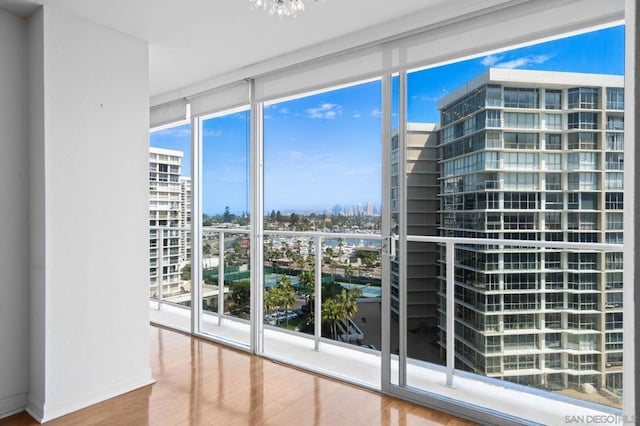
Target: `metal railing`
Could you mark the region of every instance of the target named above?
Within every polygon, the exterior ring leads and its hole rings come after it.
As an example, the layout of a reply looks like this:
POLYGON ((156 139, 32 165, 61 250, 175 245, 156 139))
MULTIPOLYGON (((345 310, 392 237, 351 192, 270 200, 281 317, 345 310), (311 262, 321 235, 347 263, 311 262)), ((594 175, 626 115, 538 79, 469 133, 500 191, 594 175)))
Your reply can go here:
MULTIPOLYGON (((581 252, 623 252, 623 245, 616 244, 566 242, 478 238, 467 238, 432 236, 421 236, 409 235, 403 239, 397 236, 383 238, 381 234, 332 232, 309 232, 270 230, 263 232, 263 237, 308 238, 313 244, 315 265, 314 290, 316 295, 313 310, 315 319, 313 337, 315 350, 319 350, 320 342, 326 340, 322 336, 322 288, 323 244, 324 240, 343 239, 353 239, 373 241, 380 241, 382 254, 392 258, 395 254, 391 248, 396 242, 433 243, 444 246, 446 270, 444 275, 445 283, 445 330, 455 330, 455 286, 456 246, 465 245, 477 247, 488 246, 502 248, 536 248, 560 250, 573 250, 581 252)), ((203 232, 218 234, 218 266, 217 311, 218 325, 222 324, 222 319, 229 316, 224 314, 225 236, 242 234, 250 236, 250 229, 243 229, 204 227, 203 232)), ((446 351, 445 371, 447 384, 452 386, 455 369, 455 341, 456 337, 455 332, 446 332, 446 351)), ((169 230, 187 233, 191 229, 164 227, 152 227, 151 230, 158 230, 158 282, 161 288, 162 276, 164 242, 161 235, 162 231, 169 230)), ((163 302, 162 291, 158 291, 158 310, 163 302)), ((336 344, 342 344, 337 341, 327 340, 336 344)), ((264 265, 259 265, 261 274, 264 265)))

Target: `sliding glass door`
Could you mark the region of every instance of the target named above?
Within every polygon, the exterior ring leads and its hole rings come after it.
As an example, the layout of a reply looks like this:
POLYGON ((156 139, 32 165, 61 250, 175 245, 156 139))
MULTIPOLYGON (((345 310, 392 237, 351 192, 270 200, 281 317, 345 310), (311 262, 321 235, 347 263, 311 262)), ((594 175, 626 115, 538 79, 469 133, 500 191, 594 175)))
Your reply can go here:
POLYGON ((201 187, 200 191, 202 216, 200 233, 201 259, 202 264, 199 289, 200 333, 249 348, 250 344, 251 293, 250 226, 250 165, 249 108, 245 107, 199 119, 201 147, 200 160, 201 187))
POLYGON ((264 110, 264 244, 263 250, 264 350, 265 355, 324 371, 374 386, 379 386, 379 364, 375 358, 380 349, 380 306, 381 284, 380 261, 380 219, 381 147, 380 134, 381 84, 379 79, 265 103, 264 110), (363 361, 354 369, 353 357, 359 355, 363 361))
POLYGON ((385 162, 390 168, 383 194, 389 209, 384 234, 390 245, 385 254, 387 286, 388 356, 383 367, 388 375, 387 386, 398 395, 425 400, 454 397, 461 387, 485 407, 501 410, 500 401, 488 401, 484 393, 498 387, 560 403, 571 399, 582 406, 614 411, 622 407, 622 235, 624 131, 624 71, 623 27, 614 27, 451 64, 403 73, 385 78, 388 102, 385 162))

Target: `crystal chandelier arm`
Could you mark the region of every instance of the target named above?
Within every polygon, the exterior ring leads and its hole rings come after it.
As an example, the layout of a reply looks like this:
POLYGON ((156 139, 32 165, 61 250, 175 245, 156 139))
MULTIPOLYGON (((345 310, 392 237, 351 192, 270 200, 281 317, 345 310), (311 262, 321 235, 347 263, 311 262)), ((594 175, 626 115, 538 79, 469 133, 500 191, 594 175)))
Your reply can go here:
MULTIPOLYGON (((281 18, 285 16, 291 16, 296 17, 298 13, 301 13, 305 11, 305 5, 304 0, 249 0, 252 9, 256 9, 263 8, 265 12, 271 16, 276 15, 281 18)), ((313 0, 316 2, 325 0, 313 0)))

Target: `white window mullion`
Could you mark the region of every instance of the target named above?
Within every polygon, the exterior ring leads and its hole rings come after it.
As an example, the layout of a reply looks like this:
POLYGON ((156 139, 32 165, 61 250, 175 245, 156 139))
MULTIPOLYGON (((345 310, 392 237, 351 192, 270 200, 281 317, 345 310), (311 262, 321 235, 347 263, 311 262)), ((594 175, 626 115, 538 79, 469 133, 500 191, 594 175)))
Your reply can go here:
POLYGON ((264 214, 263 199, 264 190, 263 186, 264 160, 263 103, 255 101, 255 85, 252 79, 250 85, 250 169, 251 173, 250 196, 251 207, 250 216, 250 228, 251 232, 250 249, 250 260, 251 266, 250 271, 251 291, 250 295, 251 315, 250 340, 250 350, 258 355, 264 353, 263 300, 264 277, 262 271, 264 253, 263 251, 264 239, 263 218, 264 214))

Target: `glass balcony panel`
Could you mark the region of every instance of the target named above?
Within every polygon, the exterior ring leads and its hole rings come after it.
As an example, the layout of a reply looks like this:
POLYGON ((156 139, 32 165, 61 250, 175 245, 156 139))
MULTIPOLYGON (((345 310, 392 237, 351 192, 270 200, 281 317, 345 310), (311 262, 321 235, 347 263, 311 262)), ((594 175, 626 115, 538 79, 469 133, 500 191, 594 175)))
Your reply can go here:
MULTIPOLYGON (((265 236, 263 275, 264 279, 265 353, 307 365, 316 361, 298 351, 284 351, 281 343, 292 339, 303 342, 304 346, 320 350, 329 346, 342 349, 351 348, 358 352, 380 350, 380 299, 381 295, 380 240, 366 237, 380 234, 381 190, 381 80, 360 84, 265 105, 264 140, 264 222, 265 236), (316 279, 320 280, 320 291, 316 291, 316 279)), ((328 369, 350 376, 355 373, 344 372, 339 365, 328 369)), ((365 379, 379 385, 379 377, 365 379)), ((396 171, 395 194, 399 190, 396 171)))
MULTIPOLYGON (((189 124, 183 124, 152 132, 149 136, 150 202, 150 297, 159 304, 155 306, 161 310, 163 305, 169 305, 186 309, 191 305, 191 277, 190 273, 191 253, 190 219, 191 215, 190 166, 191 143, 190 138, 191 130, 189 124)), ((181 321, 174 323, 170 321, 165 325, 174 326, 182 325, 181 321)))
POLYGON ((250 304, 251 296, 251 274, 249 226, 250 216, 249 189, 249 110, 245 107, 237 110, 215 115, 202 121, 202 247, 202 268, 201 299, 203 316, 200 325, 202 332, 243 345, 248 346, 250 341, 249 323, 251 314, 250 304))

